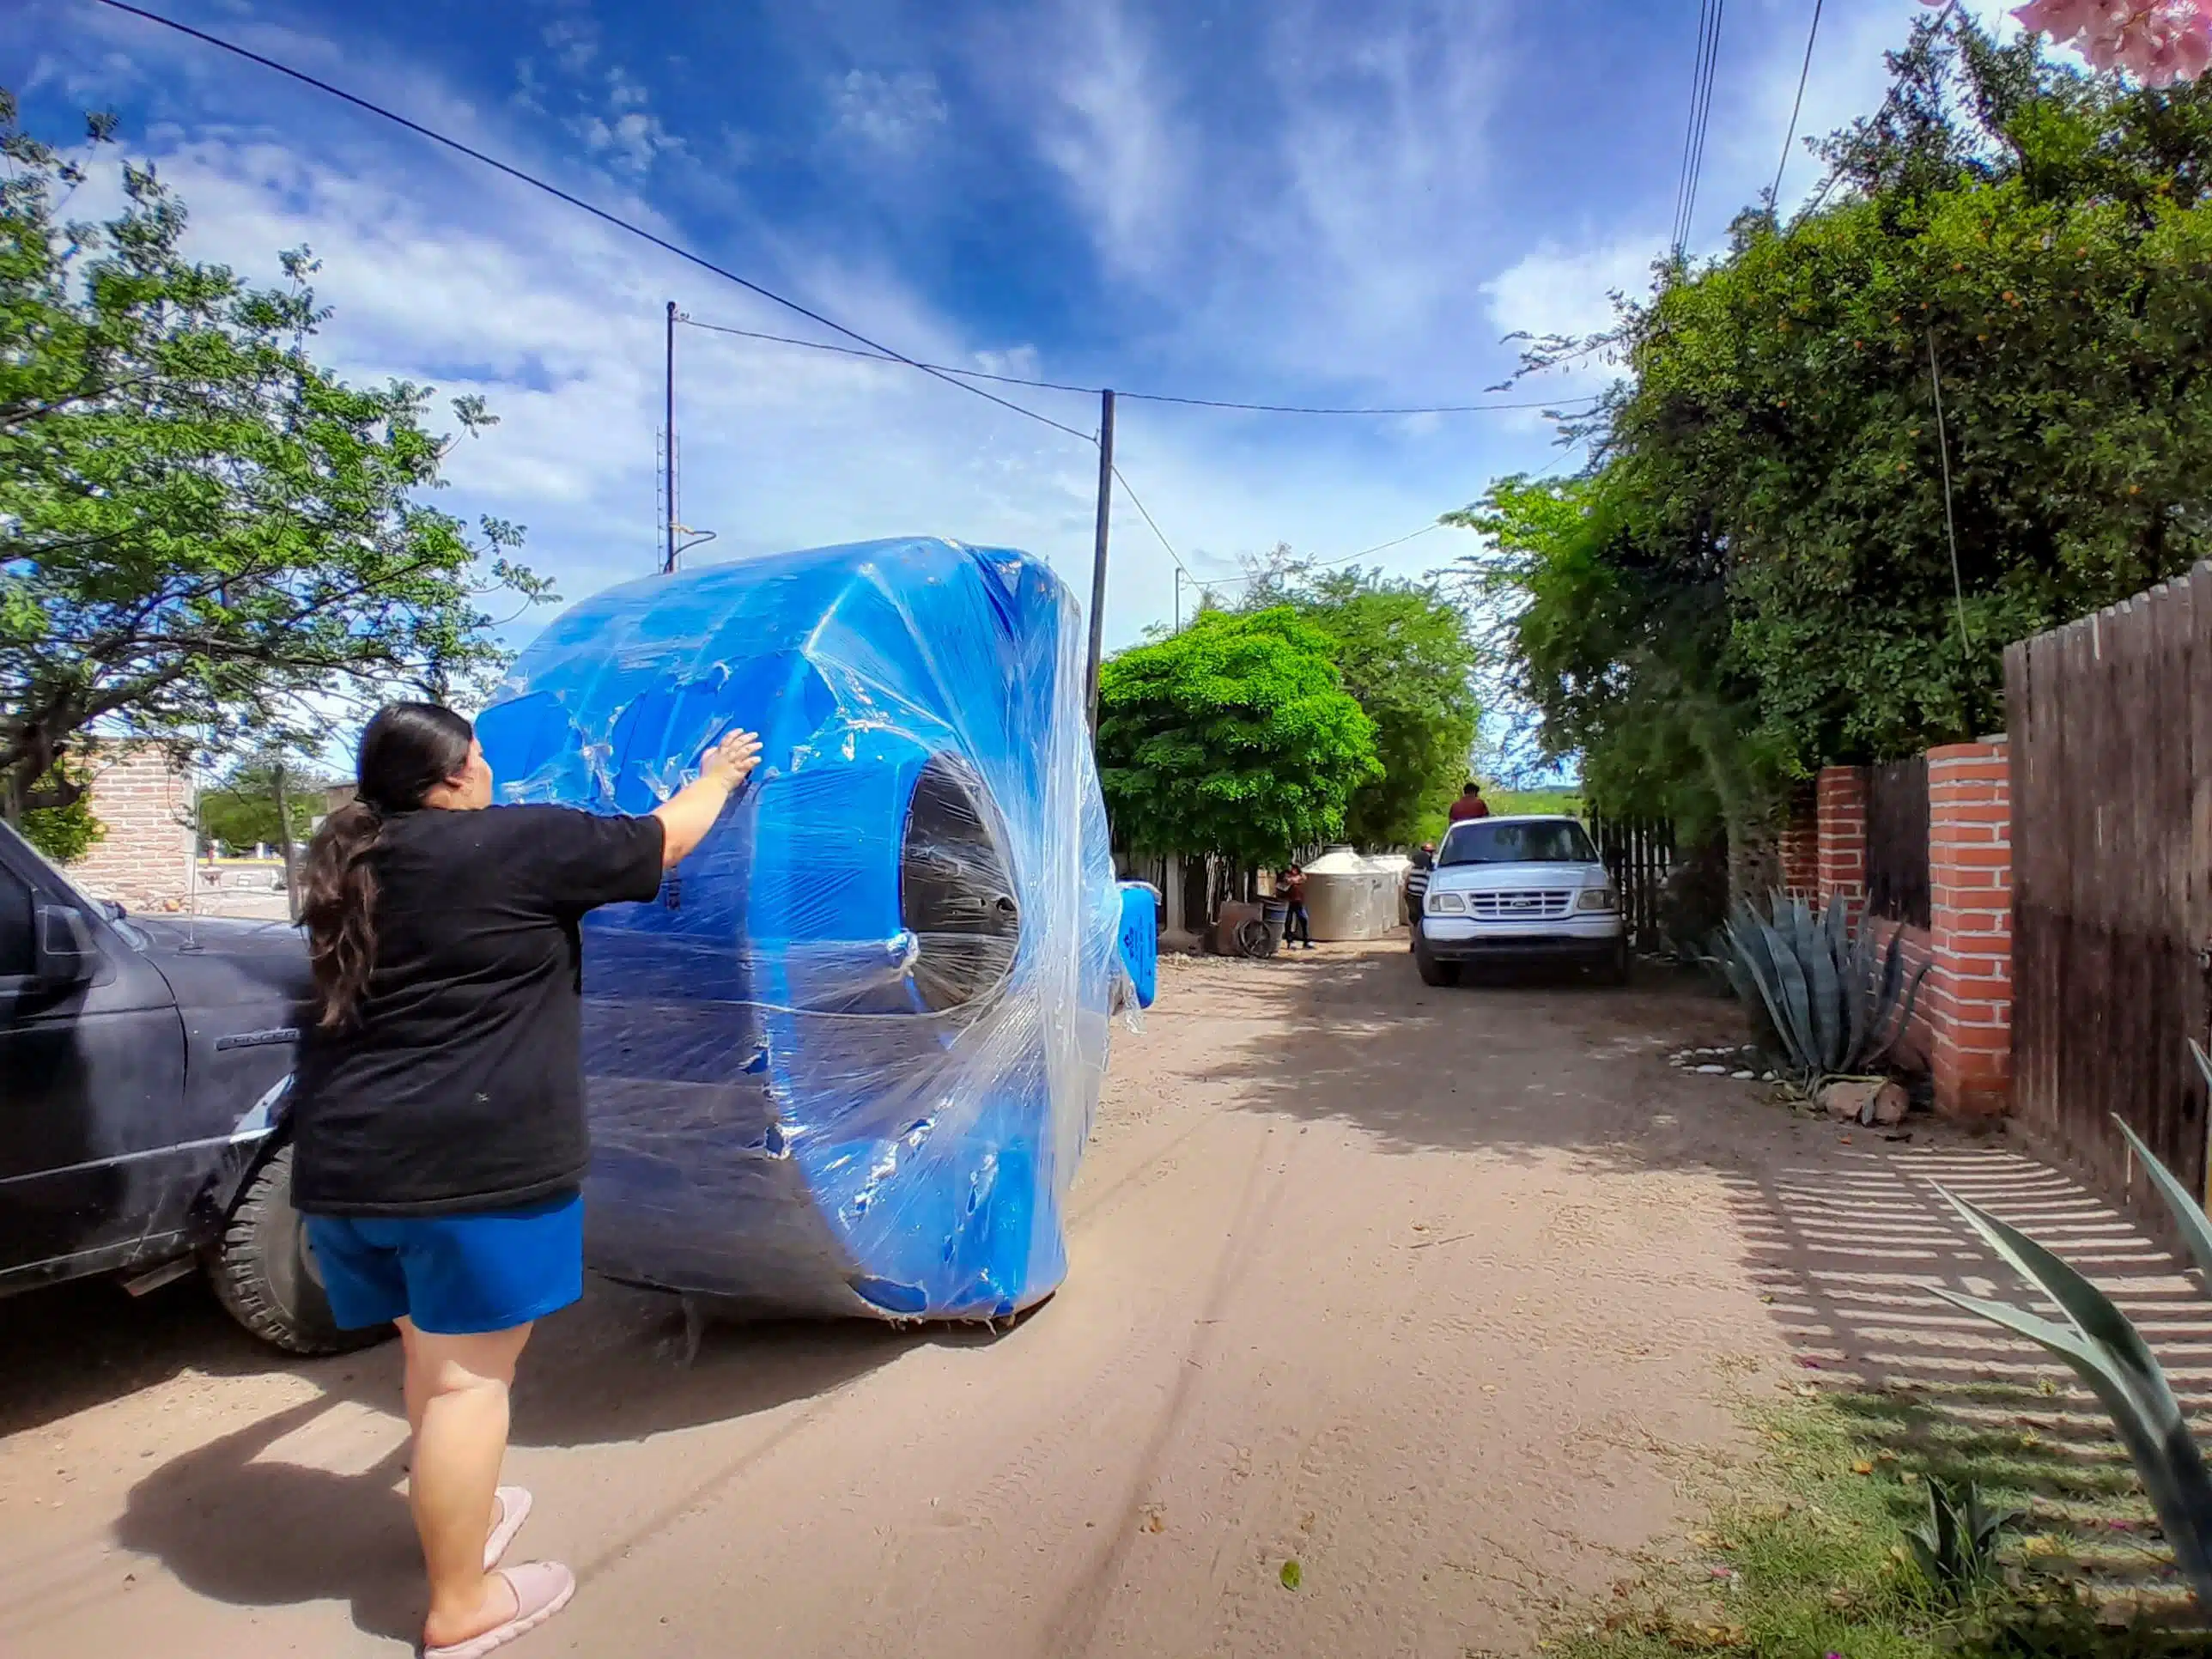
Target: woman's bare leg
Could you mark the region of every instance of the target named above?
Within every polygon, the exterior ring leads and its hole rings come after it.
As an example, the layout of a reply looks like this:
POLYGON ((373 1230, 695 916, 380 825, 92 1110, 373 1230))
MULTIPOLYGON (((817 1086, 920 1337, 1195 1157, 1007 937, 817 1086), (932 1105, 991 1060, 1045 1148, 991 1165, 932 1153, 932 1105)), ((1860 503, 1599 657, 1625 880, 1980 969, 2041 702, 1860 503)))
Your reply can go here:
POLYGON ((427 1334, 403 1324, 408 1367, 406 1390, 415 1433, 409 1495, 428 1573, 432 1599, 425 1628, 426 1646, 447 1646, 464 1642, 506 1621, 515 1611, 514 1594, 503 1580, 486 1574, 482 1562, 509 1427, 509 1390, 517 1361, 531 1332, 528 1324, 499 1333, 455 1336, 427 1334))

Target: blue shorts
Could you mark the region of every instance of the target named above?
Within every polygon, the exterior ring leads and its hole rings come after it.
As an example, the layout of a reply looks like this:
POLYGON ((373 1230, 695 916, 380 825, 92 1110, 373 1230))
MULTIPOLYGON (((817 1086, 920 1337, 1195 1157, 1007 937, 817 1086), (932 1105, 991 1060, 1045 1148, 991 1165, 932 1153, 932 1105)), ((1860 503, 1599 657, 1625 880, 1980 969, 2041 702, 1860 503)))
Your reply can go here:
POLYGON ((305 1217, 313 1261, 337 1324, 349 1330, 380 1327, 404 1316, 426 1334, 453 1335, 499 1333, 543 1317, 579 1299, 582 1291, 583 1200, 579 1192, 519 1207, 494 1212, 399 1218, 305 1217))

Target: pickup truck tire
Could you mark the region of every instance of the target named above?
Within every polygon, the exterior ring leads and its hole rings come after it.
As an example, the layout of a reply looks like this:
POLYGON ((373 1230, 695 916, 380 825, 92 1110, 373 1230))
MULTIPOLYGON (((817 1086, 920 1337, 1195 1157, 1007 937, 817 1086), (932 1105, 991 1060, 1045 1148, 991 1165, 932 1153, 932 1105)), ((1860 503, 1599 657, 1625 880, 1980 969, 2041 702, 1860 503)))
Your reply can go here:
POLYGON ((1627 940, 1624 938, 1601 971, 1603 982, 1611 987, 1626 987, 1630 983, 1632 973, 1632 957, 1627 940))
POLYGON ((255 1172, 232 1211, 210 1263, 210 1274, 218 1299, 231 1316, 252 1335, 287 1352, 305 1356, 333 1354, 375 1345, 392 1334, 389 1327, 349 1332, 337 1325, 310 1257, 303 1220, 289 1202, 293 1149, 288 1145, 278 1148, 255 1172))
POLYGON ((1458 963, 1440 962, 1420 945, 1417 930, 1412 946, 1417 969, 1423 984, 1433 988, 1455 987, 1460 982, 1460 968, 1458 963))

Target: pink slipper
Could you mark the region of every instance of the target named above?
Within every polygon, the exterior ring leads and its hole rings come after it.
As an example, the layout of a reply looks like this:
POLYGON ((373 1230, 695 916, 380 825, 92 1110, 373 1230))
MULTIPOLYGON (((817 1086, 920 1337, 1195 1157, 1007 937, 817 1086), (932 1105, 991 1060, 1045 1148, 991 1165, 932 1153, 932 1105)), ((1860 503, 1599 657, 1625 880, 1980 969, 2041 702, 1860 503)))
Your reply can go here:
POLYGON ((423 1659, 482 1659, 550 1620, 568 1603, 577 1586, 569 1569, 555 1562, 532 1562, 511 1569, 499 1569, 497 1575, 506 1579, 516 1595, 518 1613, 507 1621, 466 1642, 444 1646, 423 1648, 423 1659))
POLYGON ((495 1492, 500 1517, 488 1536, 483 1558, 483 1568, 488 1573, 497 1565, 531 1513, 533 1500, 528 1490, 517 1486, 501 1486, 495 1492))

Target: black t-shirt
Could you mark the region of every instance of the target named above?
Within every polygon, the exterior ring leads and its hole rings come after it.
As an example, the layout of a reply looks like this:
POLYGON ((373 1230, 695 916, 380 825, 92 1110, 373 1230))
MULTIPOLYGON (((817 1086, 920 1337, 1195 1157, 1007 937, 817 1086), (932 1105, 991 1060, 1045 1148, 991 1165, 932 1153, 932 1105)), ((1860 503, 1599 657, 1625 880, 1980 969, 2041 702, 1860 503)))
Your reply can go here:
POLYGON ((528 805, 460 811, 429 809, 390 817, 372 858, 378 881, 374 966, 356 1023, 336 1032, 312 1027, 304 1039, 295 1085, 293 1202, 301 1212, 334 1215, 397 1216, 501 1209, 556 1194, 580 1184, 588 1160, 580 1053, 580 916, 602 903, 653 899, 660 884, 665 832, 658 818, 599 816, 559 806, 528 805))

